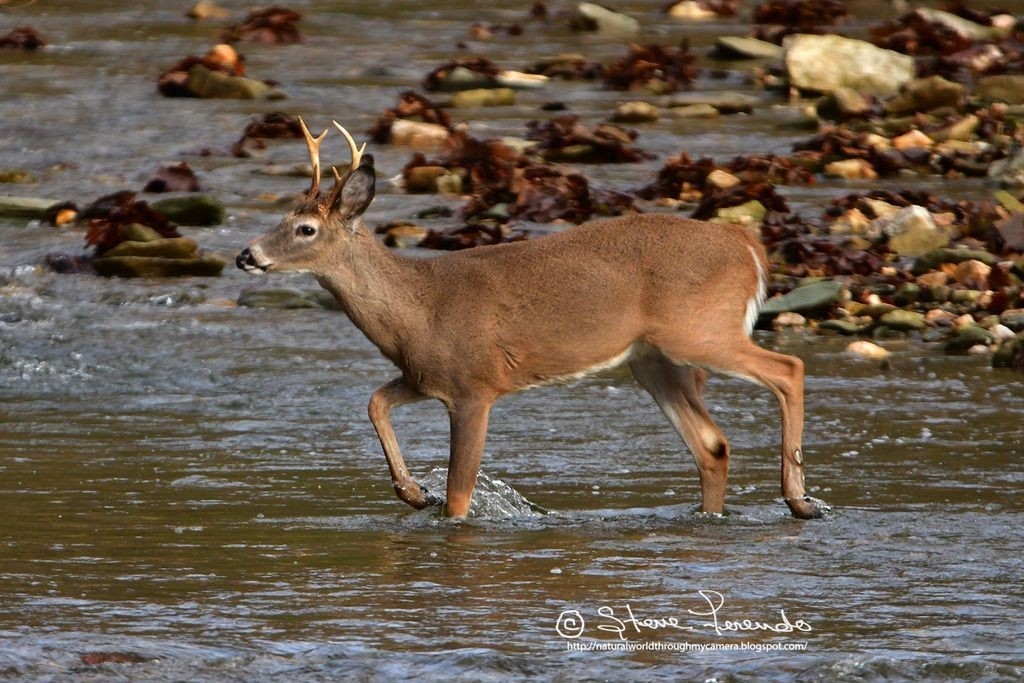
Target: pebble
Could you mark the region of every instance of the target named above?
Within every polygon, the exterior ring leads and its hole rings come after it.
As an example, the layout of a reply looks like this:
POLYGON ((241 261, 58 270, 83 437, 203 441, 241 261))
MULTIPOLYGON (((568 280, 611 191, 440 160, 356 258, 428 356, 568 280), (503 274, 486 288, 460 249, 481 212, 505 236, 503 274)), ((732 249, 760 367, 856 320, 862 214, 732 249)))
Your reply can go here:
POLYGON ((886 349, 872 342, 864 340, 858 340, 849 343, 846 348, 846 351, 852 353, 874 360, 881 360, 891 356, 890 352, 886 349))

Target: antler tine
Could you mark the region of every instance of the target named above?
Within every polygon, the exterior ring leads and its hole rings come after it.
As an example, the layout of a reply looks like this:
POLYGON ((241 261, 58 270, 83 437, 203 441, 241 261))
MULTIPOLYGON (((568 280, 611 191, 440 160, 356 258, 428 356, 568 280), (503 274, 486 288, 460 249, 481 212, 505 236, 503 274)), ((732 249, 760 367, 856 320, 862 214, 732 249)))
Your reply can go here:
POLYGON ((362 146, 358 148, 353 138, 347 130, 336 121, 331 121, 345 137, 349 146, 352 158, 350 168, 352 172, 359 168, 360 162, 366 147, 365 141, 362 146))
POLYGON ((328 132, 329 129, 325 129, 318 137, 314 138, 309 131, 300 115, 298 120, 306 141, 312 165, 312 183, 308 194, 312 197, 316 197, 319 191, 320 175, 321 170, 319 158, 319 147, 328 132))

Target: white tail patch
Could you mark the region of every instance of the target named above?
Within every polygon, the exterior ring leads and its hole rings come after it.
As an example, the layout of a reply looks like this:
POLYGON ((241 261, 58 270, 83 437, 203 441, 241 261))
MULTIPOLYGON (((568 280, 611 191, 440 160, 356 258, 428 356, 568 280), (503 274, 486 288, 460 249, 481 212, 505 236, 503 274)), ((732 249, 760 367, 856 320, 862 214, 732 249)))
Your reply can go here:
POLYGON ((766 286, 766 274, 757 253, 754 248, 748 246, 756 267, 758 276, 757 290, 754 295, 747 301, 744 320, 744 328, 747 336, 751 336, 757 321, 760 309, 765 300, 767 291, 766 286))

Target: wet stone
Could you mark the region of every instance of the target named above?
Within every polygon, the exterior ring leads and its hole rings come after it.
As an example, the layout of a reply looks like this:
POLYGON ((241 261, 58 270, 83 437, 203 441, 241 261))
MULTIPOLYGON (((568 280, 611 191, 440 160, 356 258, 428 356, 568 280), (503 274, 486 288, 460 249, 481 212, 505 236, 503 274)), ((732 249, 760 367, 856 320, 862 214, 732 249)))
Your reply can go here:
POLYGON ((962 326, 954 330, 952 337, 948 339, 943 348, 945 354, 962 354, 966 353, 973 347, 979 345, 988 345, 993 343, 993 338, 990 332, 976 325, 968 325, 962 326))
POLYGON ((163 214, 170 220, 180 225, 197 226, 213 226, 222 224, 225 220, 226 212, 224 205, 212 196, 197 194, 177 197, 170 197, 153 202, 149 206, 163 214))
POLYGON ((835 305, 841 300, 844 289, 840 283, 832 280, 822 280, 800 286, 784 295, 767 300, 760 310, 760 317, 770 319, 784 312, 798 312, 803 314, 818 313, 829 309, 835 305))
POLYGON ((879 323, 884 326, 893 330, 905 332, 912 331, 919 331, 927 328, 927 322, 924 314, 919 312, 900 309, 895 309, 879 317, 879 323))

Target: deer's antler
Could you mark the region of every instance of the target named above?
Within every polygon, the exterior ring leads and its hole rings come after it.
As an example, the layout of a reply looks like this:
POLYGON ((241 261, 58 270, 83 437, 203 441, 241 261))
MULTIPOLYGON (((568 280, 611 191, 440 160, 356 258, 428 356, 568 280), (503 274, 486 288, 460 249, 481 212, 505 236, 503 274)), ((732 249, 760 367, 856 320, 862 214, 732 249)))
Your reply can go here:
POLYGON ((336 121, 331 121, 334 124, 347 140, 350 150, 352 158, 350 167, 350 171, 354 171, 359 168, 360 162, 366 147, 365 141, 361 147, 357 148, 355 141, 348 131, 336 121))
POLYGON ((309 152, 312 165, 312 182, 308 194, 311 198, 315 198, 319 192, 320 175, 321 171, 319 156, 319 148, 329 129, 325 129, 318 137, 314 138, 309 131, 302 118, 298 117, 301 129, 304 135, 309 152))

